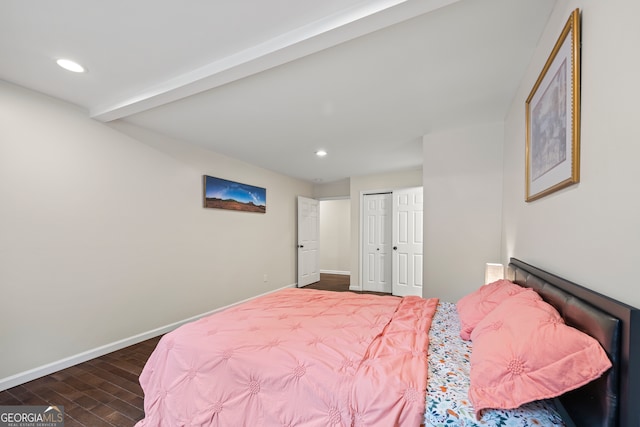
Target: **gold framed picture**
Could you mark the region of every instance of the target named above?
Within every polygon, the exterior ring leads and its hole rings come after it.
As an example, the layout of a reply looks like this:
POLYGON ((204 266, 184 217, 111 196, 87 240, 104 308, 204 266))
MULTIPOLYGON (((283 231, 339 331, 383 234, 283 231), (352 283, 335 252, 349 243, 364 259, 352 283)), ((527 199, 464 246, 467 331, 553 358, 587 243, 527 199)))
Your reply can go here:
POLYGON ((530 94, 526 101, 526 202, 531 202, 556 191, 579 182, 580 120, 580 14, 579 9, 575 9, 569 18, 530 94))

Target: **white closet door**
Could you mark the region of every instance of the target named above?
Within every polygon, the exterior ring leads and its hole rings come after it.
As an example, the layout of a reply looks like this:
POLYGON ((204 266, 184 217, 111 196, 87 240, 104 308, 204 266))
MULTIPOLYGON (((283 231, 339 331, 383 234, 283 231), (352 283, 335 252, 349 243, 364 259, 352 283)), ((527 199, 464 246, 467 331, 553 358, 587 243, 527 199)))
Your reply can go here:
POLYGON ((393 191, 393 233, 392 294, 400 296, 410 295, 423 296, 422 292, 423 240, 423 189, 422 187, 393 191))
POLYGON ((389 193, 364 195, 363 212, 364 223, 363 228, 363 275, 362 282, 363 290, 391 293, 391 234, 392 195, 389 193))

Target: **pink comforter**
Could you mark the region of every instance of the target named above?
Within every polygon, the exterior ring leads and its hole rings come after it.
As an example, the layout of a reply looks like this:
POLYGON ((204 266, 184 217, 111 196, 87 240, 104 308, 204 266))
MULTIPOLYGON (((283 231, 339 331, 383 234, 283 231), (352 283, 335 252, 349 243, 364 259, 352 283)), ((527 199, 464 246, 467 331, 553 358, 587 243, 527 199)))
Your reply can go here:
POLYGON ((365 295, 300 289, 286 289, 251 301, 186 325, 164 336, 148 361, 140 377, 145 396, 144 404, 146 417, 136 427, 167 426, 418 426, 423 420, 427 374, 428 333, 438 299, 365 295))

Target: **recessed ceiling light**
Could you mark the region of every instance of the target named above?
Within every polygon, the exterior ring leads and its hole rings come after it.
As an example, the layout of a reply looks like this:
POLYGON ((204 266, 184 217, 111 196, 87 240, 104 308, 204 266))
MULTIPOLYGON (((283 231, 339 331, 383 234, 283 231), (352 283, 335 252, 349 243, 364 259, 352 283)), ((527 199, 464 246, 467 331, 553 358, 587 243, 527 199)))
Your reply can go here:
POLYGON ((324 150, 317 150, 315 154, 319 157, 323 157, 327 155, 327 152, 324 150))
POLYGON ((56 62, 59 66, 69 71, 75 72, 78 73, 82 73, 86 71, 84 67, 77 63, 73 61, 66 59, 58 59, 56 62))

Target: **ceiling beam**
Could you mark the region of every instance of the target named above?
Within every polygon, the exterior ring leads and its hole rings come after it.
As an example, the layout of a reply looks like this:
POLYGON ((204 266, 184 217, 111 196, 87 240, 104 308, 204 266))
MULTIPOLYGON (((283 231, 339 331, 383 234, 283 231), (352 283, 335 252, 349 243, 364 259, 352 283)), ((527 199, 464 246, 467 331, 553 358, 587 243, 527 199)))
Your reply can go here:
POLYGON ((350 8, 271 39, 247 49, 170 79, 119 100, 90 109, 90 117, 101 121, 107 122, 145 111, 258 73, 334 46, 378 30, 444 7, 461 0, 368 0, 350 8))

